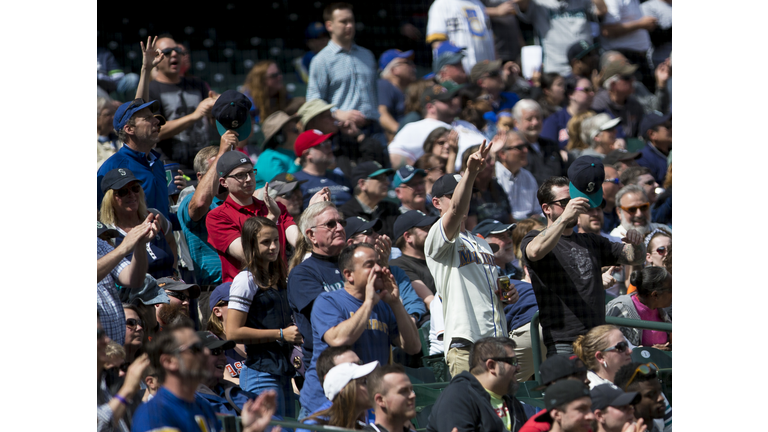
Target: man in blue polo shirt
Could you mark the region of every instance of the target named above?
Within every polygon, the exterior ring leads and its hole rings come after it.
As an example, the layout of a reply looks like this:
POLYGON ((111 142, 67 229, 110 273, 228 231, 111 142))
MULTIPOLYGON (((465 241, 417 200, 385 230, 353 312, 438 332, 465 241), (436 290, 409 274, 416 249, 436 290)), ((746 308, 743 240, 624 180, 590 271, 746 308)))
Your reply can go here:
POLYGON ((168 195, 164 167, 156 151, 152 150, 159 140, 160 121, 153 115, 159 108, 158 101, 151 101, 146 103, 141 98, 123 104, 115 111, 113 125, 118 134, 118 139, 125 144, 117 152, 104 162, 98 170, 97 179, 97 208, 100 208, 103 195, 100 186, 103 176, 112 169, 119 168, 129 168, 140 182, 144 191, 147 207, 158 209, 166 218, 170 218, 168 195))

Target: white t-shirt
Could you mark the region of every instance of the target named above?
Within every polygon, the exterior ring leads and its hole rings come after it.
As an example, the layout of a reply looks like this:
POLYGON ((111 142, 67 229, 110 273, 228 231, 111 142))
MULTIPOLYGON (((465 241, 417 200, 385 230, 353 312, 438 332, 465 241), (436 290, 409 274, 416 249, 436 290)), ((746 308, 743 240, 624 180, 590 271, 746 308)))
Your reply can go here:
POLYGON ((428 267, 433 276, 437 292, 443 303, 443 316, 445 325, 444 340, 444 350, 447 354, 452 338, 460 338, 474 342, 486 336, 504 337, 508 335, 506 320, 502 304, 496 294, 498 271, 491 248, 486 241, 467 232, 457 234, 455 238, 449 240, 444 232, 441 218, 431 227, 425 243, 425 254, 428 267))
MULTIPOLYGON (((638 0, 604 0, 608 11, 604 18, 603 24, 609 24, 624 23, 638 20, 643 17, 643 13, 640 7, 638 0)), ((600 38, 600 43, 605 50, 625 49, 628 50, 645 52, 651 47, 650 38, 648 31, 644 29, 639 29, 618 37, 609 38, 603 37, 600 38)))
POLYGON ((451 125, 435 119, 426 118, 419 121, 408 123, 396 134, 393 140, 388 147, 389 153, 399 155, 410 159, 414 162, 424 154, 423 146, 426 139, 431 132, 440 126, 451 130, 451 125))
POLYGON ((439 340, 438 337, 444 334, 445 326, 443 316, 442 302, 439 296, 434 296, 434 300, 429 304, 431 317, 430 324, 430 331, 429 338, 430 344, 429 355, 444 353, 444 349, 443 340, 439 340))
POLYGON ((483 140, 487 140, 485 136, 478 130, 476 126, 469 122, 464 120, 454 120, 452 123, 453 128, 457 131, 459 139, 458 140, 458 149, 455 166, 455 172, 459 172, 461 169, 461 165, 463 158, 463 153, 469 148, 473 146, 482 144, 483 140))
POLYGON ((462 64, 467 74, 471 72, 472 67, 478 62, 486 60, 495 61, 494 41, 489 18, 485 11, 485 6, 478 0, 435 0, 428 11, 427 36, 426 42, 430 44, 435 41, 448 40, 456 46, 466 48, 462 64))

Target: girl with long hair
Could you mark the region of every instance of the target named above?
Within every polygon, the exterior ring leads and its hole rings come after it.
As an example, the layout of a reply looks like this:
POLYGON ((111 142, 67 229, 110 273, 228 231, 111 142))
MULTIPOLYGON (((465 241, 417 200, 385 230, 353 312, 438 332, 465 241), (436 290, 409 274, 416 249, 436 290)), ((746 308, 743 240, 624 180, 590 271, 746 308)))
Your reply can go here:
POLYGON ((367 377, 379 364, 378 360, 364 365, 359 365, 352 363, 342 363, 335 366, 326 375, 323 386, 325 394, 332 403, 330 407, 306 418, 303 422, 309 424, 319 424, 329 426, 334 426, 349 429, 361 429, 366 423, 366 411, 372 407, 367 388, 367 377))
POLYGON ((263 60, 254 65, 246 77, 245 82, 242 87, 242 92, 252 100, 251 116, 256 121, 263 120, 276 111, 281 110, 285 110, 290 100, 286 88, 283 84, 283 75, 276 63, 271 60, 263 60))
POLYGON ((617 371, 623 366, 632 362, 631 355, 632 350, 621 331, 615 326, 607 324, 594 327, 586 334, 578 336, 573 343, 573 351, 584 363, 589 368, 587 375, 590 382, 590 389, 601 384, 613 382, 617 371))
POLYGON ((267 218, 258 216, 246 219, 242 231, 242 240, 245 263, 244 269, 234 279, 230 288, 226 334, 229 339, 246 344, 247 359, 240 373, 240 385, 242 389, 257 394, 269 389, 277 391, 278 406, 276 414, 285 417, 295 417, 294 399, 291 378, 296 372, 291 360, 293 346, 303 343, 303 338, 293 320, 287 297, 287 270, 280 251, 277 225, 267 218))

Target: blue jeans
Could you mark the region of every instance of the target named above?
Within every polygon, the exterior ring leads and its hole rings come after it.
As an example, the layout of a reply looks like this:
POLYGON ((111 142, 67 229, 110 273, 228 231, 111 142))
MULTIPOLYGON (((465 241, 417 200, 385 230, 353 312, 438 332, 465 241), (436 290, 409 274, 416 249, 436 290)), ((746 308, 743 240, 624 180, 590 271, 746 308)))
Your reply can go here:
POLYGON ((306 407, 302 406, 299 412, 298 418, 297 419, 298 421, 302 421, 304 418, 308 417, 312 414, 306 407))
POLYGON ((266 390, 272 389, 276 391, 277 395, 277 408, 275 414, 284 417, 295 418, 295 414, 294 395, 290 377, 271 374, 259 371, 250 367, 246 367, 241 370, 240 377, 240 387, 244 390, 248 391, 257 395, 266 390))

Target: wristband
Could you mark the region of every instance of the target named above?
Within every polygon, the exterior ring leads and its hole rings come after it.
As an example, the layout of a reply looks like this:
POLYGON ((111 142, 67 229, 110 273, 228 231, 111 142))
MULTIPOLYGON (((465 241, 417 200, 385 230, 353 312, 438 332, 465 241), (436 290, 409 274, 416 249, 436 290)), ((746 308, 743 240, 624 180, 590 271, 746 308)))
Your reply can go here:
POLYGON ((119 394, 115 394, 114 397, 116 399, 124 405, 128 406, 128 401, 120 395, 119 394))
POLYGON ((283 333, 283 329, 280 329, 280 339, 283 340, 284 340, 283 333))

